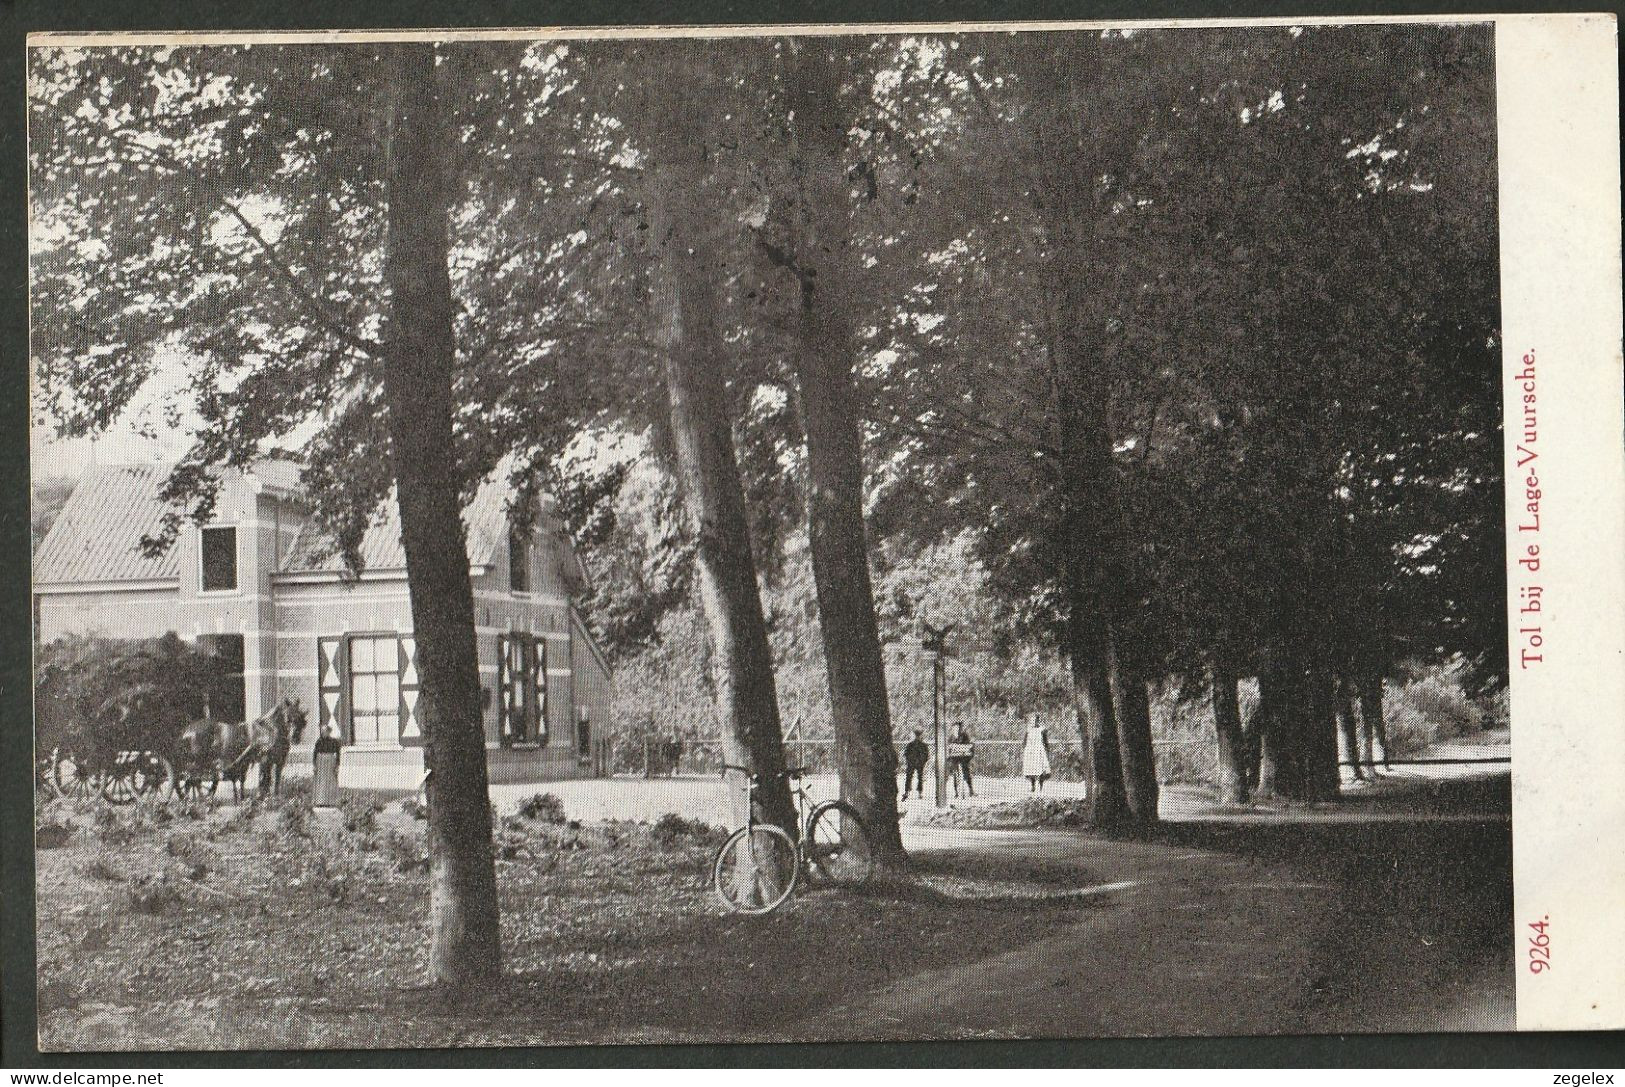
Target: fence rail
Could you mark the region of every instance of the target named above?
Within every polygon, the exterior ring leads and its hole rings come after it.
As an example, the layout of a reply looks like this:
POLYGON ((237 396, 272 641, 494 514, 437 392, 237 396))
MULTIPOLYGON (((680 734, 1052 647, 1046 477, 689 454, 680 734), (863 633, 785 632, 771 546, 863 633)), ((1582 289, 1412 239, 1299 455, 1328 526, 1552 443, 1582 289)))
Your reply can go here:
MULTIPOLYGON (((614 737, 608 762, 612 773, 648 777, 675 776, 702 776, 720 773, 724 761, 720 740, 682 740, 633 734, 614 737)), ((1154 741, 1158 757, 1159 775, 1166 781, 1202 781, 1217 768, 1213 741, 1195 738, 1154 741)), ((1020 777, 1024 740, 975 740, 973 768, 977 775, 991 777, 1020 777)), ((834 739, 785 739, 786 758, 792 766, 806 767, 814 773, 833 773, 836 768, 834 739)), ((1052 741, 1049 749, 1054 779, 1064 781, 1084 781, 1083 757, 1080 745, 1052 741)), ((901 767, 901 751, 908 738, 893 738, 901 767)))

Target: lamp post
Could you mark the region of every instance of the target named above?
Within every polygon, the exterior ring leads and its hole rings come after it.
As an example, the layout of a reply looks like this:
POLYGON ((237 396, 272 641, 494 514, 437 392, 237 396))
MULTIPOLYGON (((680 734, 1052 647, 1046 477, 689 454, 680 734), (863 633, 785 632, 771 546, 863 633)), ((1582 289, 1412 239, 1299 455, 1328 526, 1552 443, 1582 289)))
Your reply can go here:
POLYGON ((921 648, 932 657, 933 732, 933 759, 935 775, 935 807, 942 808, 947 807, 946 723, 946 658, 953 655, 945 642, 954 625, 950 624, 939 629, 922 622, 921 648))

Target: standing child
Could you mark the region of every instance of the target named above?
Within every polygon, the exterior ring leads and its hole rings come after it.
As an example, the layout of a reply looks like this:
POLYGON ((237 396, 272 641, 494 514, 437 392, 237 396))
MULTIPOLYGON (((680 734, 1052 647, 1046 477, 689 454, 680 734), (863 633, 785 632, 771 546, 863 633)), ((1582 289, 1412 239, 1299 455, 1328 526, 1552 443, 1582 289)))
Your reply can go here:
POLYGON ((974 797, 975 793, 973 784, 971 764, 974 753, 974 746, 970 735, 961 721, 949 745, 949 757, 950 777, 953 783, 955 797, 960 795, 961 781, 969 797, 974 797))
POLYGON ((1031 721, 1026 733, 1022 759, 1023 766, 1022 773, 1029 779, 1031 792, 1040 792, 1051 771, 1047 731, 1035 717, 1031 721))

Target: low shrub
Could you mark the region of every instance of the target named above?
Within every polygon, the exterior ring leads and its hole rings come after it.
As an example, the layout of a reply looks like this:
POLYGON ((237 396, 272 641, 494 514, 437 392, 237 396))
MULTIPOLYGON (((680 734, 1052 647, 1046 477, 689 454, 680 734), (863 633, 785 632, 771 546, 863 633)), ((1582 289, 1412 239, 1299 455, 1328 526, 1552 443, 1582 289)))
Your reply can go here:
POLYGON ((425 871, 429 868, 428 852, 416 838, 392 830, 387 833, 381 843, 382 851, 399 873, 408 874, 425 871))
POLYGON ((149 794, 138 799, 133 809, 133 821, 139 826, 165 826, 175 821, 176 813, 169 799, 149 794))
POLYGON ((35 833, 36 849, 64 848, 69 842, 73 831, 71 807, 59 800, 54 799, 47 803, 36 806, 36 829, 35 833))
POLYGON ((73 1006, 77 1002, 78 996, 77 990, 71 981, 61 978, 41 978, 36 991, 36 1003, 37 1011, 42 1014, 73 1006))
POLYGON ((85 874, 91 878, 111 882, 121 882, 125 879, 123 873, 113 866, 104 855, 96 855, 85 865, 85 874))
POLYGON ((1384 717, 1390 749, 1396 755, 1414 753, 1434 743, 1505 724, 1503 704, 1496 694, 1473 697, 1463 687, 1461 666, 1457 664, 1418 666, 1405 679, 1388 681, 1384 696, 1384 717))
POLYGON ((175 806, 175 813, 178 819, 197 821, 207 821, 216 809, 216 803, 213 797, 190 796, 179 801, 175 806))
POLYGON ((184 904, 186 897, 178 880, 168 873, 155 876, 144 876, 131 883, 126 892, 126 901, 132 911, 149 915, 161 914, 184 904))
POLYGON ((495 857, 500 860, 512 861, 522 856, 530 855, 529 840, 527 836, 521 832, 504 831, 496 836, 494 840, 495 857))
POLYGON ((202 840, 196 833, 176 831, 169 834, 165 842, 165 850, 168 855, 182 861, 195 862, 207 855, 208 851, 202 840))
POLYGON ((68 825, 61 823, 45 823, 37 826, 35 838, 36 848, 42 850, 63 848, 67 846, 71 837, 71 829, 68 825))
POLYGON ((344 798, 340 806, 342 824, 347 832, 365 837, 371 835, 377 830, 378 816, 384 809, 384 803, 373 795, 344 798))
POLYGON ((290 804, 284 805, 277 813, 276 831, 281 837, 296 838, 310 838, 313 809, 307 804, 290 804))
POLYGON ((318 854, 313 860, 308 877, 313 890, 339 904, 345 904, 349 899, 353 881, 350 873, 342 858, 318 854))
POLYGON ((716 836, 719 832, 709 824, 699 820, 689 819, 675 813, 668 812, 659 817, 652 827, 652 833, 655 843, 663 849, 670 849, 681 843, 704 842, 716 836))
POLYGON ((110 847, 120 847, 128 844, 136 837, 133 819, 121 818, 112 806, 102 805, 96 808, 93 818, 94 835, 99 842, 110 847))
POLYGON ((312 797, 312 782, 307 776, 291 779, 285 779, 280 786, 279 800, 284 804, 301 804, 309 805, 312 797))
POLYGON ((245 831, 251 828, 262 810, 258 798, 252 798, 235 807, 224 821, 223 828, 226 832, 245 831))
POLYGON ((942 809, 927 814, 926 821, 929 825, 982 828, 1070 827, 1086 825, 1088 820, 1088 801, 1067 798, 1030 796, 1021 800, 985 805, 942 809))
POLYGON ((400 810, 409 817, 419 820, 426 820, 428 816, 428 808, 418 795, 414 794, 402 799, 399 803, 400 810))
POLYGON ((527 798, 518 806, 518 812, 523 818, 550 824, 562 824, 567 821, 562 800, 553 793, 537 793, 527 798))

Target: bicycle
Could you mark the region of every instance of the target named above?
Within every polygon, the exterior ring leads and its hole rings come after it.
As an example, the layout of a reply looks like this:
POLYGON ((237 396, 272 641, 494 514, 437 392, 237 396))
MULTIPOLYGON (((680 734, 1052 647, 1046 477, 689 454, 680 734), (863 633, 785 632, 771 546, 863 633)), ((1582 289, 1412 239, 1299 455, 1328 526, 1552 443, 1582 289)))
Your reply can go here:
POLYGON ((866 881, 873 872, 874 858, 868 830, 855 808, 840 799, 815 804, 802 782, 808 769, 798 767, 774 776, 789 781, 797 812, 798 839, 776 825, 757 821, 754 797, 764 778, 745 767, 725 765, 722 770, 749 774, 746 825, 733 833, 720 848, 713 866, 713 884, 717 894, 732 911, 762 915, 776 909, 792 895, 804 871, 810 881, 815 877, 833 885, 855 886, 866 881))

